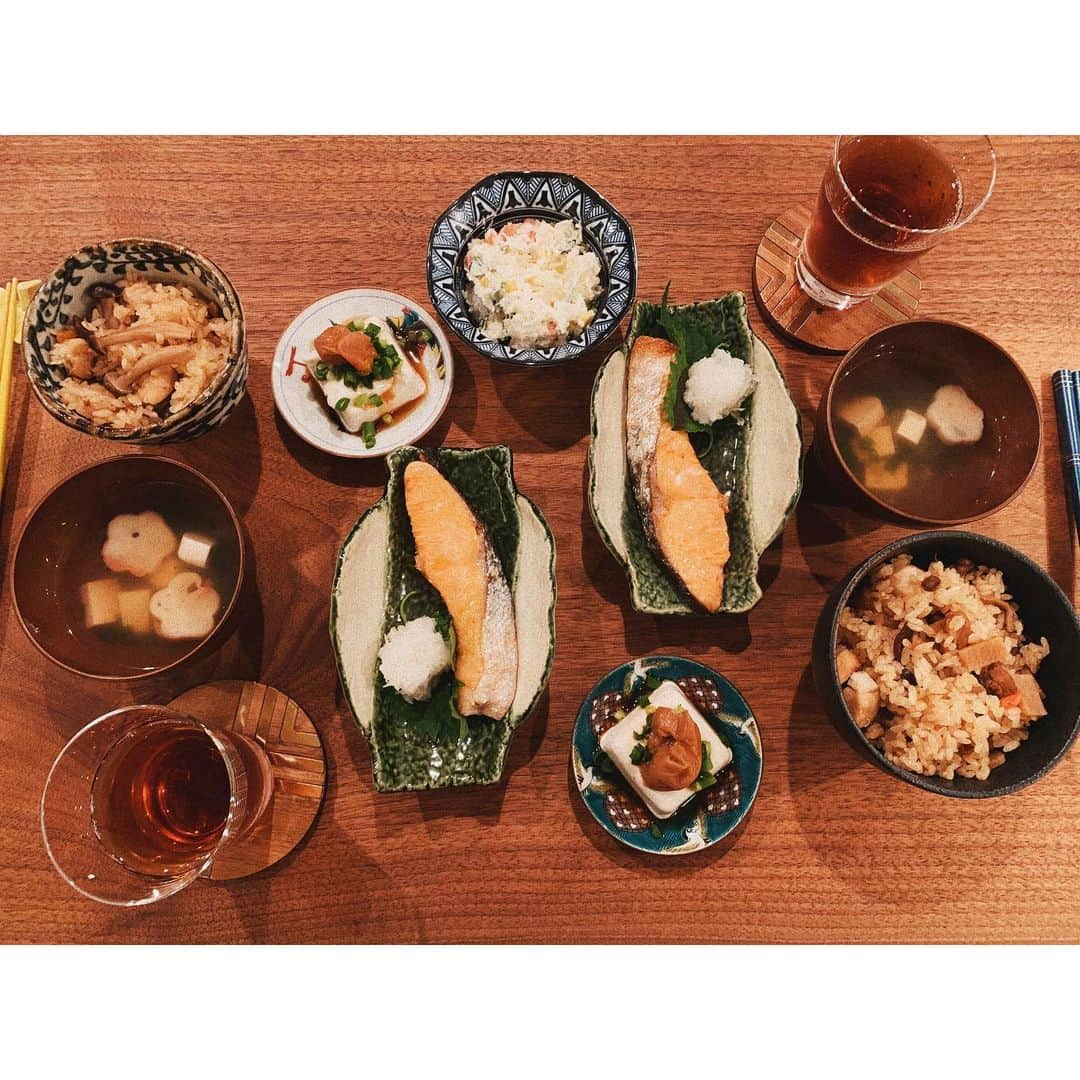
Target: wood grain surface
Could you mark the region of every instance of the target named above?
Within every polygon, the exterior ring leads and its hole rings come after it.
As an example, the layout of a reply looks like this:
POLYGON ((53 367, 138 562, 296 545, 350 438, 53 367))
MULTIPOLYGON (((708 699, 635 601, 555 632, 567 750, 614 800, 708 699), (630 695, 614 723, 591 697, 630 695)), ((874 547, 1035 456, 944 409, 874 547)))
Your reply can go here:
POLYGON ((761 239, 754 259, 753 278, 754 295, 761 315, 791 343, 822 351, 843 354, 863 338, 887 326, 911 319, 917 314, 921 284, 917 275, 909 269, 898 275, 869 300, 843 310, 824 309, 799 287, 796 264, 812 211, 812 203, 790 207, 769 224, 761 239))
MULTIPOLYGON (((81 244, 137 233, 182 241, 218 261, 239 289, 247 314, 252 369, 248 397, 223 428, 170 453, 211 474, 233 500, 250 536, 255 564, 239 630, 218 655, 164 684, 115 689, 51 668, 22 635, 5 588, 0 611, 0 940, 50 942, 583 942, 1080 941, 1080 750, 1037 785, 1003 801, 946 800, 905 786, 854 756, 824 717, 808 671, 811 630, 827 592, 854 563, 906 530, 845 508, 811 475, 796 517, 763 561, 764 600, 745 618, 656 619, 631 612, 624 577, 597 537, 583 500, 589 393, 600 354, 549 371, 515 371, 459 349, 453 399, 429 441, 459 446, 504 442, 514 448, 518 485, 541 505, 558 541, 558 648, 548 696, 513 739, 504 783, 488 788, 375 795, 368 753, 337 688, 326 622, 332 567, 342 537, 382 490, 383 464, 340 461, 305 446, 275 417, 268 372, 276 339, 299 310, 319 296, 351 286, 383 286, 428 304, 423 264, 433 217, 477 179, 502 168, 569 170, 599 188, 633 224, 639 249, 639 296, 657 298, 669 279, 676 302, 750 289, 754 250, 775 215, 813 195, 828 157, 828 139, 0 139, 0 276, 43 276, 81 244), (257 678, 295 697, 322 732, 330 770, 326 804, 306 842, 269 872, 235 883, 200 883, 150 909, 122 912, 82 900, 49 867, 37 826, 39 792, 53 757, 73 731, 104 710, 129 701, 165 701, 200 681, 257 678), (569 735, 581 699, 597 678, 627 658, 656 651, 683 653, 724 671, 754 707, 764 739, 764 778, 749 825, 731 850, 666 861, 637 855, 616 845, 590 818, 568 778, 569 735)), ((1009 348, 1037 386, 1045 419, 1044 457, 1021 498, 976 528, 1014 544, 1043 564, 1076 602, 1075 544, 1065 504, 1049 377, 1055 367, 1080 366, 1080 140, 1001 138, 999 183, 984 214, 916 264, 923 284, 920 312, 971 323, 1009 348)), ((34 500, 72 468, 118 450, 56 424, 31 398, 20 376, 12 418, 13 448, 0 528, 5 557, 34 500)), ((777 351, 810 432, 815 406, 835 362, 780 343, 752 306, 753 325, 777 351)))

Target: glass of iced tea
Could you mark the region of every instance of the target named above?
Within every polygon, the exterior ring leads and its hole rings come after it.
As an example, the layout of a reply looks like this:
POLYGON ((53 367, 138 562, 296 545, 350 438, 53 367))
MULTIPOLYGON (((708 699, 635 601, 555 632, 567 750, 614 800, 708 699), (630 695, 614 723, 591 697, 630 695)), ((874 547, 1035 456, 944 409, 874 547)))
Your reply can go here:
POLYGON ((47 852, 58 872, 80 893, 97 901, 126 907, 148 904, 172 895, 209 870, 213 861, 226 846, 250 831, 267 810, 273 788, 272 766, 264 749, 251 739, 235 732, 210 729, 199 721, 154 705, 119 708, 94 720, 71 739, 52 765, 41 800, 41 823, 47 852))
POLYGON ((796 263, 799 285, 817 304, 841 310, 872 297, 920 254, 974 218, 987 203, 996 177, 996 155, 988 137, 982 136, 860 135, 837 138, 796 263))

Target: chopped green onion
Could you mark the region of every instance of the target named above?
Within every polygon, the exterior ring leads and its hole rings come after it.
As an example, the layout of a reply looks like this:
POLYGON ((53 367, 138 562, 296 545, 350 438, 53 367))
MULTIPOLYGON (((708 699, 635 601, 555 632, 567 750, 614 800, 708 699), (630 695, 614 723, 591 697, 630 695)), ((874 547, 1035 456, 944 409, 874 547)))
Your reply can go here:
POLYGON ((315 377, 320 381, 325 381, 328 375, 329 367, 326 362, 320 360, 315 366, 314 371, 315 377))
POLYGON ((386 425, 390 425, 394 422, 394 418, 393 414, 389 413, 385 413, 381 418, 382 422, 386 425))
POLYGON ((637 705, 642 708, 647 707, 650 703, 650 698, 648 694, 644 694, 639 696, 637 700, 637 705))
POLYGON ((351 367, 347 367, 342 374, 342 380, 347 388, 351 390, 358 388, 360 381, 360 376, 356 369, 351 367))
POLYGON ((367 421, 361 426, 361 434, 366 448, 370 449, 374 447, 376 439, 375 434, 375 426, 373 422, 367 421))
POLYGON ((335 409, 340 412, 342 412, 349 406, 350 400, 348 397, 341 397, 335 404, 335 409))
POLYGON ((632 763, 639 766, 651 760, 651 755, 646 746, 641 743, 637 743, 631 750, 630 759, 632 763))
POLYGON ((380 395, 376 394, 370 394, 368 400, 369 404, 373 406, 380 406, 383 404, 383 400, 380 395))
POLYGON ((658 689, 660 685, 660 680, 651 675, 646 678, 646 686, 649 691, 652 691, 658 689))
POLYGON ((652 729, 651 724, 651 716, 647 716, 645 723, 640 731, 635 731, 634 734, 635 739, 641 740, 647 738, 652 729))
POLYGON ((711 752, 709 744, 702 739, 702 766, 698 776, 693 785, 696 790, 703 790, 714 785, 716 781, 711 760, 711 752))

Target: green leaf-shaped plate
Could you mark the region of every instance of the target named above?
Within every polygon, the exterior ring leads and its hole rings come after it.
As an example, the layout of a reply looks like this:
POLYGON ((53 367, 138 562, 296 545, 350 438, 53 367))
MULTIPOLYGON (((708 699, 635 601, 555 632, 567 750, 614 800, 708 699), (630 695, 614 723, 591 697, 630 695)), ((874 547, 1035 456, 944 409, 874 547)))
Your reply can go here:
POLYGON ((380 791, 413 790, 469 784, 495 783, 500 779, 511 734, 536 704, 547 683, 554 652, 556 587, 554 538, 538 508, 515 488, 510 450, 505 445, 471 450, 441 449, 423 453, 458 490, 487 531, 513 593, 519 652, 517 691, 511 709, 501 721, 471 718, 465 738, 432 742, 411 731, 407 722, 408 705, 384 686, 376 660, 386 632, 404 620, 443 612, 441 599, 415 568, 415 548, 404 500, 402 477, 407 464, 423 455, 412 445, 392 452, 387 459, 389 474, 385 495, 359 519, 341 548, 332 589, 330 629, 341 684, 357 723, 370 744, 375 787, 380 791))
MULTIPOLYGON (((779 366, 768 347, 749 329, 744 295, 734 292, 714 301, 674 307, 672 311, 690 314, 721 333, 727 349, 751 365, 758 381, 742 424, 733 418, 716 425, 712 446, 702 460, 720 489, 730 494, 728 524, 731 553, 726 572, 722 612, 735 613, 749 611, 762 596, 757 577, 760 555, 780 535, 798 500, 802 483, 802 423, 779 366)), ((626 360, 637 336, 655 325, 660 306, 640 301, 635 306, 623 347, 612 354, 597 372, 591 403, 588 500, 591 515, 605 544, 628 573, 633 608, 649 614, 690 614, 696 611, 648 543, 629 482, 625 441, 625 396, 626 360)))

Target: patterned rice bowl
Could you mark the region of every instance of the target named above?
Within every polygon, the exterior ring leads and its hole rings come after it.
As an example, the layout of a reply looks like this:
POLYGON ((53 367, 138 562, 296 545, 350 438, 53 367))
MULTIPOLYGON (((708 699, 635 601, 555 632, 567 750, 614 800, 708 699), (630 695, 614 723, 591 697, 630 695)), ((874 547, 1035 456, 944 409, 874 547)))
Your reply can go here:
POLYGON ((762 745, 757 723, 746 700, 724 676, 697 662, 676 656, 647 656, 622 665, 603 677, 584 700, 575 723, 571 756, 576 785, 590 813, 611 836, 629 848, 657 855, 683 855, 708 848, 733 833, 746 817, 759 790, 762 770, 762 745), (599 747, 599 737, 618 720, 617 710, 629 711, 649 677, 676 682, 734 754, 731 764, 719 774, 717 783, 666 820, 656 820, 599 747))
POLYGON ((213 261, 180 245, 158 239, 128 238, 83 247, 65 260, 42 284, 27 310, 23 328, 24 355, 28 378, 38 400, 53 417, 68 426, 97 437, 141 445, 159 444, 193 439, 220 425, 238 404, 246 389, 248 363, 244 315, 238 294, 224 272, 213 261), (129 269, 151 281, 185 285, 204 298, 215 301, 224 317, 232 321, 232 339, 224 368, 198 397, 176 413, 153 425, 127 430, 97 423, 68 408, 59 397, 60 384, 66 373, 49 365, 48 358, 60 330, 87 315, 94 304, 89 292, 94 285, 122 280, 129 269))

